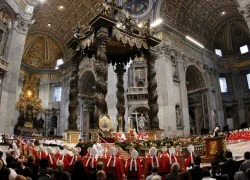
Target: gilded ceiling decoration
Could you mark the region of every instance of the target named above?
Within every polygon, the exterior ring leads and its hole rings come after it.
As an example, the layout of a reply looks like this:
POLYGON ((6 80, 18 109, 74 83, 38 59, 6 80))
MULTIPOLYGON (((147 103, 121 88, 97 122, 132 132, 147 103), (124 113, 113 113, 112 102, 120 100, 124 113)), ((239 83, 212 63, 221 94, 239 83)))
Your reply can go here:
POLYGON ((174 0, 161 0, 160 11, 160 15, 164 20, 168 24, 184 34, 185 35, 191 35, 198 40, 202 42, 210 48, 212 48, 213 42, 215 38, 216 33, 220 28, 220 27, 229 22, 236 22, 240 23, 244 26, 246 26, 244 19, 237 8, 238 8, 238 3, 234 0, 174 0))
POLYGON ((214 43, 214 48, 217 49, 221 49, 223 57, 225 57, 233 55, 241 55, 239 46, 240 47, 249 43, 250 41, 250 37, 248 28, 240 23, 236 22, 232 22, 226 24, 220 28, 216 35, 214 43))
POLYGON ((48 69, 54 69, 56 65, 56 61, 61 58, 63 58, 62 50, 59 44, 52 39, 52 38, 45 35, 31 34, 30 33, 27 37, 25 45, 25 49, 23 57, 23 63, 34 67, 48 69))
POLYGON ((73 37, 73 30, 77 25, 79 21, 83 26, 87 27, 89 21, 93 16, 97 14, 97 10, 100 6, 102 1, 100 0, 48 0, 38 8, 40 8, 35 16, 35 20, 29 31, 31 33, 38 33, 42 32, 47 34, 52 37, 59 42, 65 51, 66 45, 73 37))
MULTIPOLYGON (((191 36, 203 43, 208 48, 213 49, 213 42, 217 37, 217 33, 227 22, 236 22, 242 26, 248 27, 247 26, 244 19, 237 8, 240 7, 235 0, 123 0, 123 6, 124 10, 130 12, 133 18, 138 18, 145 17, 154 10, 155 15, 159 12, 160 17, 164 19, 164 23, 175 28, 183 34, 191 36)), ((29 31, 31 33, 42 33, 47 34, 59 42, 63 50, 64 54, 67 58, 66 59, 70 57, 70 52, 67 51, 66 45, 73 37, 73 29, 77 26, 78 22, 86 29, 90 20, 90 19, 96 15, 103 1, 101 0, 46 0, 45 4, 39 5, 35 15, 35 20, 29 31)), ((32 0, 25 0, 28 2, 32 0)))

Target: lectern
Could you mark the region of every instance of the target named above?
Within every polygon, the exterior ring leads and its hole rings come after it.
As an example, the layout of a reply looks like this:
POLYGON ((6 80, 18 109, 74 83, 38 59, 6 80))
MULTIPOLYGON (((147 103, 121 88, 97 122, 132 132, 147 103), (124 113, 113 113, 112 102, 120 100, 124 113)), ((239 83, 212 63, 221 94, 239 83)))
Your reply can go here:
POLYGON ((218 154, 222 153, 222 151, 226 152, 226 144, 225 137, 223 136, 220 136, 216 137, 208 137, 204 138, 205 142, 205 156, 202 156, 202 163, 211 163, 214 158, 215 158, 216 154, 218 154))

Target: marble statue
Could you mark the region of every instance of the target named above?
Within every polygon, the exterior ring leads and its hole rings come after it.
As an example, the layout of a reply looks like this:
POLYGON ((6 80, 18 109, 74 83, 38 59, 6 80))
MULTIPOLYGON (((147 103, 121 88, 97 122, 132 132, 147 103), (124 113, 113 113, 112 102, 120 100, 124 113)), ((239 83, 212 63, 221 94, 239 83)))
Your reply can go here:
POLYGON ((147 129, 146 126, 147 128, 146 123, 148 122, 142 113, 141 115, 138 119, 138 128, 139 132, 145 131, 147 129))
POLYGON ((177 105, 176 108, 176 122, 177 126, 181 126, 182 124, 181 111, 180 107, 177 105))

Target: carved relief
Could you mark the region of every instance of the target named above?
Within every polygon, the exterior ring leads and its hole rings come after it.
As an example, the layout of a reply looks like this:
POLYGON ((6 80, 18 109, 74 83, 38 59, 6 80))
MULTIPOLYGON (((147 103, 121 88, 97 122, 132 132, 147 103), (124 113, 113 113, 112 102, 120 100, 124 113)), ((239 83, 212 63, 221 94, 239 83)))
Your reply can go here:
POLYGON ((106 47, 104 44, 100 44, 98 48, 96 58, 95 65, 96 83, 96 91, 94 96, 95 100, 95 110, 94 115, 95 127, 98 127, 98 123, 99 117, 101 114, 106 114, 107 112, 107 104, 105 99, 107 92, 107 72, 108 74, 107 64, 106 47))
POLYGON ((0 22, 1 22, 6 26, 9 28, 10 28, 11 24, 11 17, 9 13, 5 10, 4 9, 0 9, 0 22))
POLYGON ((176 105, 175 107, 176 117, 176 121, 177 129, 182 129, 183 128, 183 124, 182 111, 180 105, 176 105))
POLYGON ((155 65, 155 61, 157 57, 155 53, 157 53, 156 52, 152 50, 150 51, 145 53, 145 58, 147 61, 148 69, 148 73, 147 77, 148 81, 148 104, 150 109, 149 111, 150 125, 154 130, 154 128, 158 129, 159 127, 158 110, 159 110, 157 101, 158 97, 158 94, 156 89, 157 87, 157 82, 155 77, 156 75, 155 65))
POLYGON ((175 56, 171 55, 170 57, 172 64, 172 75, 174 80, 179 80, 178 65, 177 66, 178 61, 177 61, 175 56))

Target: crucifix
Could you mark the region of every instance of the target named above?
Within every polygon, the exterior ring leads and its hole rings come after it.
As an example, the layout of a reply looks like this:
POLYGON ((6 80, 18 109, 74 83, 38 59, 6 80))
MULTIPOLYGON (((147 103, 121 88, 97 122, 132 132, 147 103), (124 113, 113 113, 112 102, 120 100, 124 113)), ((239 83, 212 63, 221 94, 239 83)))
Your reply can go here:
MULTIPOLYGON (((131 115, 135 116, 136 128, 137 133, 138 131, 138 116, 140 113, 135 110, 132 114, 131 112, 131 115)), ((132 130, 132 124, 133 122, 130 123, 131 128, 132 130)))

